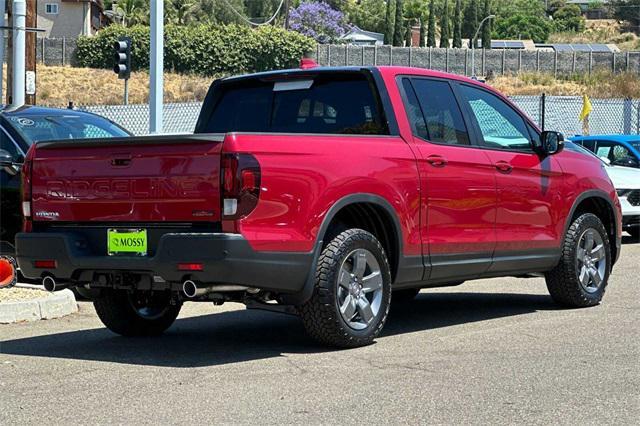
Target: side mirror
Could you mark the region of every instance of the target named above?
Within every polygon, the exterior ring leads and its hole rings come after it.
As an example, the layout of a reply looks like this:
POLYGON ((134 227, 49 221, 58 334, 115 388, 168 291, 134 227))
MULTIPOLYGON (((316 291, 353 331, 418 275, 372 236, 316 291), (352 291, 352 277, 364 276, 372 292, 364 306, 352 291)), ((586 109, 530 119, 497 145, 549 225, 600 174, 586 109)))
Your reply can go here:
POLYGON ((541 150, 544 155, 552 155, 558 153, 562 151, 564 147, 564 137, 561 133, 552 131, 544 131, 541 135, 541 150))
POLYGON ((0 169, 2 169, 12 176, 16 175, 19 169, 14 161, 13 157, 8 151, 0 149, 0 169))

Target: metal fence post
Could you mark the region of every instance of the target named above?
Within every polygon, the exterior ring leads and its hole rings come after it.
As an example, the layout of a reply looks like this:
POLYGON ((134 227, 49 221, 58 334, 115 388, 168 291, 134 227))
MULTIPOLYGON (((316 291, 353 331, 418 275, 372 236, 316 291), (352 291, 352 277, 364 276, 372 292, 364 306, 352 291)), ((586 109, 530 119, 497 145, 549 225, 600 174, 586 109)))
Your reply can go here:
POLYGON ((501 66, 501 75, 505 76, 506 54, 506 49, 503 49, 502 53, 501 66))
POLYGON ((591 51, 589 51, 589 59, 588 74, 589 76, 592 74, 593 60, 593 52, 591 51))
POLYGON ((348 46, 349 45, 345 44, 345 66, 349 66, 348 57, 348 46))
POLYGON ((46 59, 45 50, 46 49, 45 46, 46 46, 45 41, 45 37, 42 37, 41 42, 41 56, 42 64, 45 64, 46 59))
POLYGON ((465 49, 464 52, 465 52, 464 63, 464 75, 466 76, 470 75, 468 73, 468 53, 469 49, 465 49))
POLYGON ((544 93, 543 92, 540 98, 540 119, 539 121, 541 129, 544 131, 545 127, 546 104, 546 94, 544 93))
POLYGON ((623 134, 627 135, 631 134, 632 109, 632 101, 629 97, 624 100, 623 113, 623 134))
POLYGON ((332 45, 328 44, 327 47, 327 66, 330 66, 330 60, 331 62, 330 53, 330 46, 332 45))
POLYGON ((66 48, 66 37, 63 37, 62 40, 62 66, 66 65, 65 64, 66 48))
POLYGON ((518 68, 517 70, 518 74, 521 73, 522 69, 522 50, 518 50, 518 68))
POLYGON ((392 66, 393 66, 393 46, 390 46, 389 61, 389 65, 392 66))
POLYGON ((431 69, 432 69, 432 48, 430 45, 428 55, 428 68, 431 69))
POLYGON ((540 50, 536 50, 536 72, 540 72, 540 50))
POLYGON ((485 67, 486 61, 486 49, 483 48, 482 51, 482 68, 481 68, 483 77, 484 76, 486 76, 486 65, 485 67))
POLYGON ((320 63, 320 45, 318 42, 316 45, 316 60, 319 65, 320 63))
POLYGON ((449 72, 449 48, 446 48, 445 53, 445 72, 449 72))
POLYGON ((616 69, 616 59, 615 52, 613 52, 611 53, 612 63, 612 73, 614 73, 615 75, 616 69))
POLYGON ((575 51, 573 51, 572 62, 572 74, 575 74, 576 72, 576 60, 577 52, 575 51))
POLYGON ((377 66, 377 64, 378 50, 377 45, 374 45, 374 66, 377 66))
POLYGON ((413 66, 412 65, 412 56, 413 48, 411 47, 409 47, 409 67, 413 66))
POLYGON ((362 45, 361 58, 361 65, 364 66, 365 64, 365 47, 366 46, 362 45))
POLYGON ((629 71, 630 63, 630 53, 628 50, 626 53, 626 59, 625 57, 626 62, 625 67, 625 71, 627 72, 629 71))
POLYGON ((557 78, 558 70, 558 53, 555 49, 554 51, 554 78, 557 78))

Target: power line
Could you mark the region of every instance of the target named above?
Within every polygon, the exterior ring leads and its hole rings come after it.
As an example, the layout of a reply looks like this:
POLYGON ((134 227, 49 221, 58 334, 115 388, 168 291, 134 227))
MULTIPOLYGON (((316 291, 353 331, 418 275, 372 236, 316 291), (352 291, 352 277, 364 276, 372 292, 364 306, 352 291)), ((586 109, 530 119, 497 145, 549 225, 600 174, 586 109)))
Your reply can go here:
POLYGON ((257 23, 252 21, 248 19, 241 13, 232 6, 227 0, 223 0, 224 3, 239 17, 244 21, 250 25, 255 26, 262 26, 270 24, 278 15, 283 5, 285 0, 281 0, 279 5, 273 16, 266 21, 261 23, 257 23))

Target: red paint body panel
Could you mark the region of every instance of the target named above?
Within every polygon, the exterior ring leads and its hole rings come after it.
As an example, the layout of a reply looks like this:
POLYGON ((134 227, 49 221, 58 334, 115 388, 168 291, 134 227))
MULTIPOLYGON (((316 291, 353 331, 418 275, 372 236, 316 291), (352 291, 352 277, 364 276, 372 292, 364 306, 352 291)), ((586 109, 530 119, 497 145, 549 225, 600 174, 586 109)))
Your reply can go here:
POLYGON ((33 210, 36 221, 60 221, 185 222, 220 221, 220 156, 223 152, 252 154, 259 163, 261 176, 259 202, 251 213, 233 224, 255 251, 308 252, 313 249, 321 226, 330 208, 345 197, 354 194, 373 194, 386 200, 394 209, 401 227, 404 256, 458 253, 490 253, 534 248, 559 250, 570 210, 583 192, 596 190, 606 193, 619 209, 619 204, 612 184, 596 160, 576 153, 564 152, 542 160, 538 155, 491 151, 486 149, 436 145, 413 137, 396 79, 400 75, 431 76, 480 84, 463 77, 421 69, 380 66, 379 71, 386 87, 399 130, 399 136, 373 136, 229 133, 222 144, 213 140, 209 143, 184 141, 169 144, 122 147, 91 147, 38 149, 33 164, 33 210), (424 161, 431 155, 445 156, 448 164, 440 169, 424 161), (499 161, 508 162, 514 169, 508 174, 501 174, 494 166, 499 161), (114 167, 110 161, 123 156, 132 160, 129 167, 114 167), (59 215, 46 216, 53 211, 59 215))
POLYGON ((150 144, 125 146, 44 148, 38 149, 32 168, 32 212, 34 221, 61 222, 179 222, 220 221, 220 204, 219 175, 221 142, 181 142, 173 144, 150 144))

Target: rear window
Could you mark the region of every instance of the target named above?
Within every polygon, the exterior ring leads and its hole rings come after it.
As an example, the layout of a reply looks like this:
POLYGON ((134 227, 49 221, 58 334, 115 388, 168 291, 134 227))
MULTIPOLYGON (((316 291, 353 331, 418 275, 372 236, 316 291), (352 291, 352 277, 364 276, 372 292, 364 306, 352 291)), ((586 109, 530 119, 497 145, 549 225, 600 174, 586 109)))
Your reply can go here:
POLYGON ((90 115, 79 115, 63 113, 54 115, 38 115, 30 114, 22 116, 18 115, 12 115, 7 118, 8 123, 12 126, 29 145, 39 141, 74 139, 97 138, 126 137, 130 135, 128 133, 113 123, 101 117, 90 115))
POLYGON ((237 82, 223 83, 217 96, 213 110, 202 132, 211 133, 244 132, 303 133, 388 135, 388 128, 383 118, 379 100, 373 84, 364 73, 322 73, 308 78, 283 82, 251 80, 242 80, 237 82))

